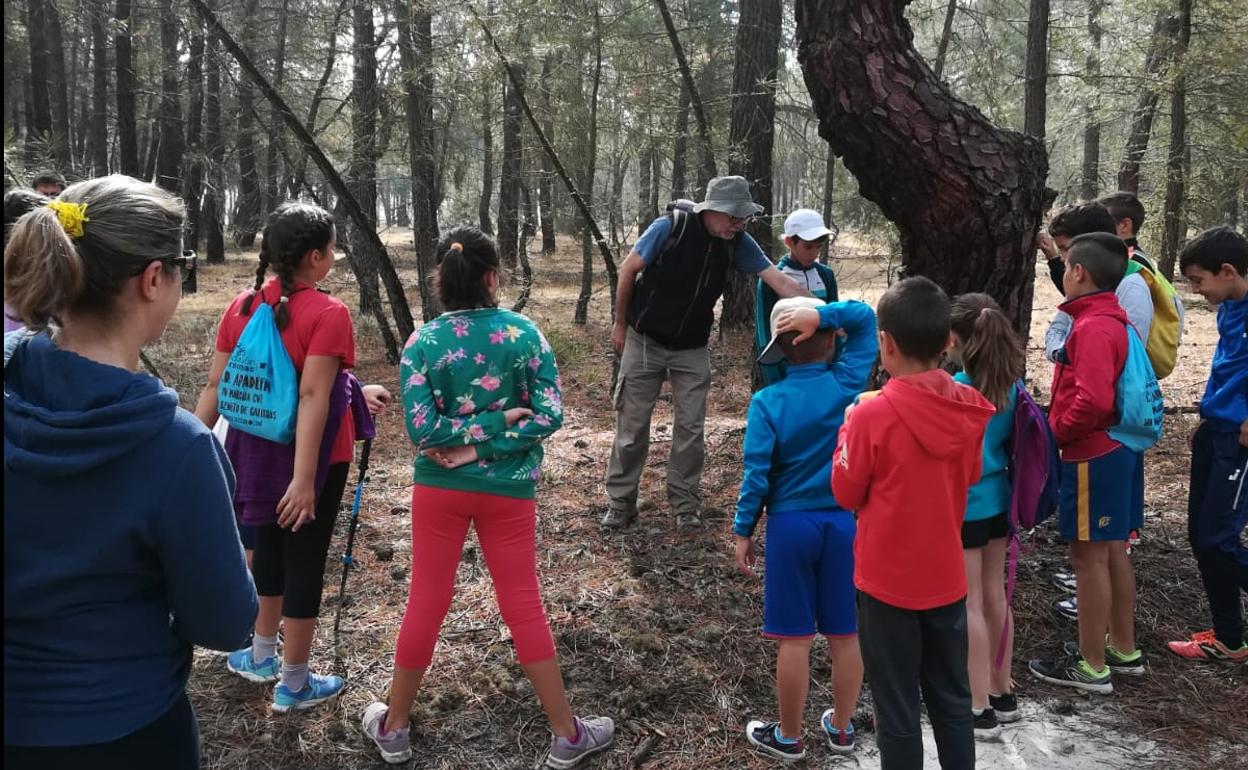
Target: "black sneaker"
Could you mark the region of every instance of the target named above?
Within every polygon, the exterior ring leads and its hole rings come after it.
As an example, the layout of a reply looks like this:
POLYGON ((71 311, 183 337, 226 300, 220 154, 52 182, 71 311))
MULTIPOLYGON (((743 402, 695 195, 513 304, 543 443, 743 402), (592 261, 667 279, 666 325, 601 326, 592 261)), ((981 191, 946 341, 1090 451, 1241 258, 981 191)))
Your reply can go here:
MULTIPOLYGON (((1104 649, 1105 662, 1112 673, 1130 676, 1141 676, 1146 675, 1148 660, 1142 649, 1137 649, 1132 655, 1125 655, 1111 646, 1107 642, 1104 649)), ((1078 641, 1066 641, 1063 646, 1063 650, 1068 655, 1076 656, 1080 654, 1078 641)))
POLYGON ((985 709, 979 714, 973 714, 973 725, 975 738, 980 740, 995 739, 999 737, 1001 733, 1001 728, 997 717, 993 708, 990 707, 985 709))
POLYGON ((995 712, 998 722, 1003 723, 1011 723, 1019 720, 1021 717, 1018 707, 1016 697, 1014 693, 1007 693, 1002 695, 989 694, 989 701, 991 709, 995 712))
POLYGON ((1062 572, 1053 574, 1051 580, 1052 584, 1058 588, 1068 593, 1073 594, 1077 593, 1077 581, 1075 573, 1066 573, 1062 572))
POLYGON ((1071 596, 1064 599, 1055 600, 1052 605, 1057 614, 1069 620, 1074 621, 1078 621, 1077 596, 1071 596))
POLYGON ((748 740, 758 751, 786 762, 794 762, 805 758, 806 752, 803 743, 800 738, 793 743, 781 743, 776 736, 779 728, 779 722, 764 722, 760 720, 751 720, 746 727, 746 735, 748 740))
POLYGON ((1090 665, 1080 656, 1062 655, 1055 659, 1037 659, 1030 661, 1029 668, 1035 677, 1051 684, 1070 687, 1097 694, 1110 694, 1114 691, 1109 667, 1098 673, 1091 669, 1090 665))

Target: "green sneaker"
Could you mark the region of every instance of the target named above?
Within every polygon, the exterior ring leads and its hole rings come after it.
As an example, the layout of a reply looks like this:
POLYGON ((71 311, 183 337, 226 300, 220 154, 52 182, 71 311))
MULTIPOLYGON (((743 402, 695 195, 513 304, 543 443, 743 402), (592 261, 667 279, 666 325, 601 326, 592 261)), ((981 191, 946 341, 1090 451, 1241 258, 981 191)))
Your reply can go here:
POLYGON ((1074 688, 1097 694, 1111 694, 1113 690, 1110 668, 1107 666, 1098 673, 1081 657, 1077 656, 1064 655, 1052 660, 1038 659, 1030 661, 1029 668, 1036 678, 1052 684, 1074 688))
MULTIPOLYGON (((1137 648, 1132 654, 1123 654, 1106 642, 1104 650, 1105 662, 1112 673, 1129 676, 1144 676, 1147 671, 1148 660, 1142 649, 1137 648)), ((1068 656, 1076 657, 1080 656, 1078 641, 1067 641, 1062 648, 1068 656)))

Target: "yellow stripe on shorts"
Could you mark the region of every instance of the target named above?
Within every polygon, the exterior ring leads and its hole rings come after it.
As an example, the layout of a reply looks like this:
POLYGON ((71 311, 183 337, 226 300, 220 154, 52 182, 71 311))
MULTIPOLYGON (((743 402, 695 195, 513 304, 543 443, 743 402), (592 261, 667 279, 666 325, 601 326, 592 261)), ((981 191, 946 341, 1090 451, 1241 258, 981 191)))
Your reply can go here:
POLYGON ((1089 462, 1080 462, 1077 466, 1077 540, 1082 541, 1090 541, 1090 521, 1089 500, 1090 496, 1089 479, 1089 462))

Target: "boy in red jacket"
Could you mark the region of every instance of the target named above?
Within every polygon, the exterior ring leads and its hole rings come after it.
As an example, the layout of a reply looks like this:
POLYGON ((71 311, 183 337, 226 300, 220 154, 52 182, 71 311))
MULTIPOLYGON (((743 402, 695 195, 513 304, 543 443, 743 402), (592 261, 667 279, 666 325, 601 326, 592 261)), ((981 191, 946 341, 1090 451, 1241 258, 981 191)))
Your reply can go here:
POLYGON ((967 659, 966 575, 962 557, 961 526, 969 487, 980 478, 982 437, 995 408, 973 388, 958 384, 936 365, 950 342, 950 303, 945 293, 931 280, 919 276, 898 282, 883 295, 877 307, 881 363, 891 377, 885 387, 847 411, 834 456, 831 484, 837 501, 858 514, 858 530, 854 548, 860 642, 875 709, 882 766, 886 770, 922 768, 923 754, 920 721, 920 690, 930 718, 942 768, 973 769, 975 752, 967 659))
POLYGON ((1059 532, 1068 543, 1077 579, 1079 640, 1064 647, 1064 654, 1053 659, 1030 661, 1031 672, 1043 681, 1101 694, 1112 693, 1111 672, 1140 676, 1145 670, 1145 657, 1135 646, 1134 631, 1135 577, 1124 545, 1130 531, 1143 527, 1143 474, 1139 454, 1113 440, 1107 431, 1119 421, 1115 389, 1128 355, 1128 319, 1113 293, 1127 270, 1128 250, 1124 242, 1109 233, 1090 233, 1073 238, 1067 253, 1064 283, 1066 300, 1060 307, 1074 318, 1072 330, 1056 357, 1049 420, 1062 455, 1059 508, 1059 532))

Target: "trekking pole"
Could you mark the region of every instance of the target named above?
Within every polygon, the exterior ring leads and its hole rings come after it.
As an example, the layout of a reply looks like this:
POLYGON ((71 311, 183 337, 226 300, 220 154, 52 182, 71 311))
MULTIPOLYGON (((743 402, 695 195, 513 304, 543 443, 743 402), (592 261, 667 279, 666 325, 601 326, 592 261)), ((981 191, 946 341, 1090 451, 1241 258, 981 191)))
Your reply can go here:
POLYGON ((343 609, 346 599, 345 590, 350 569, 354 564, 352 554, 364 484, 367 476, 372 439, 367 439, 363 443, 357 480, 345 548, 341 558, 342 564, 342 575, 340 585, 338 606, 335 619, 333 634, 335 652, 338 648, 340 623, 343 609))

